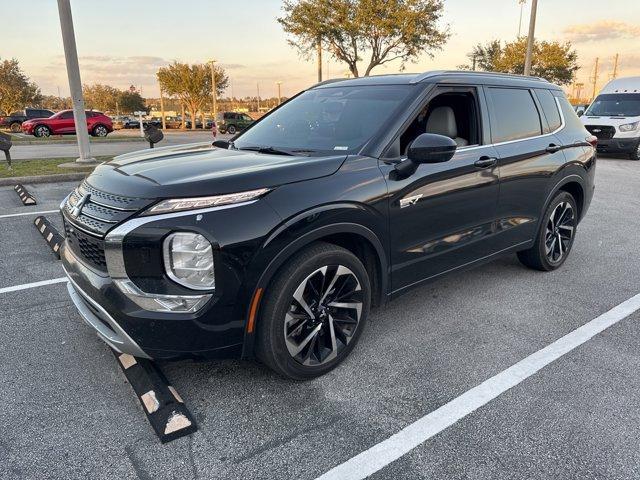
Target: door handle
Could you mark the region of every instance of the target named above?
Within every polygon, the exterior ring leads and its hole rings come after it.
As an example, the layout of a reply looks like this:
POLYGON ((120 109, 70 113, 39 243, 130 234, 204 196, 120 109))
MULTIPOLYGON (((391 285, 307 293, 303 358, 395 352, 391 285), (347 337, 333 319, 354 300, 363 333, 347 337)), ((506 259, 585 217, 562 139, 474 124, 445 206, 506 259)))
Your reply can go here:
POLYGON ((498 160, 494 157, 482 156, 474 163, 475 166, 479 168, 488 168, 496 165, 497 161, 498 160))
POLYGON ((563 148, 560 146, 552 143, 546 148, 546 152, 551 153, 555 153, 561 150, 563 148))

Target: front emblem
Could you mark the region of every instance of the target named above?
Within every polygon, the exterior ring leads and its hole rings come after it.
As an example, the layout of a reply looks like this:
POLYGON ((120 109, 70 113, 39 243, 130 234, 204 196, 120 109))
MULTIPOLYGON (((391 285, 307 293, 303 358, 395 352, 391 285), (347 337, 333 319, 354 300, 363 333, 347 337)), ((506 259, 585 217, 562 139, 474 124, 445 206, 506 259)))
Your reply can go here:
POLYGON ((404 208, 410 206, 411 206, 417 203, 419 199, 423 197, 423 194, 418 194, 410 196, 400 199, 400 208, 404 208))
POLYGON ((601 129, 593 129, 592 131, 595 133, 600 133, 601 131, 601 129))
POLYGON ((86 194, 79 200, 77 202, 70 213, 72 217, 76 218, 81 214, 82 210, 83 207, 90 197, 90 194, 86 194))

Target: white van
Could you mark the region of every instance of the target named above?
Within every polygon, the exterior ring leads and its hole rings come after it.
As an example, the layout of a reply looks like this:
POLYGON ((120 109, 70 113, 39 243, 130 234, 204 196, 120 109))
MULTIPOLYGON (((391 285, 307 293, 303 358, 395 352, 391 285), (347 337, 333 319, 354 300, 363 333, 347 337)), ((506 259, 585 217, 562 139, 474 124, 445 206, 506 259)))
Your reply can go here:
POLYGON ((588 131, 598 138, 597 152, 608 153, 627 153, 632 160, 640 160, 640 76, 615 79, 609 82, 601 91, 581 117, 583 123, 588 131))

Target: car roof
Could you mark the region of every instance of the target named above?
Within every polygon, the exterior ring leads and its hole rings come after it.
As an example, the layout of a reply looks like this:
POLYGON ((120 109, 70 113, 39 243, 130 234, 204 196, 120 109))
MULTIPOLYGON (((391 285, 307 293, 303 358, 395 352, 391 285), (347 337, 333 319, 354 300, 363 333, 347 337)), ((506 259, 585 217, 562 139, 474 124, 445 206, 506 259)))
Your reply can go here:
POLYGON ((311 88, 323 88, 339 86, 390 85, 428 83, 471 83, 483 85, 514 86, 533 88, 543 88, 560 90, 559 86, 553 84, 542 78, 493 72, 440 70, 414 74, 401 74, 379 75, 349 79, 332 79, 316 84, 311 88))
POLYGON ((614 79, 605 85, 599 93, 601 94, 605 93, 640 93, 640 76, 636 76, 634 77, 625 77, 614 79))

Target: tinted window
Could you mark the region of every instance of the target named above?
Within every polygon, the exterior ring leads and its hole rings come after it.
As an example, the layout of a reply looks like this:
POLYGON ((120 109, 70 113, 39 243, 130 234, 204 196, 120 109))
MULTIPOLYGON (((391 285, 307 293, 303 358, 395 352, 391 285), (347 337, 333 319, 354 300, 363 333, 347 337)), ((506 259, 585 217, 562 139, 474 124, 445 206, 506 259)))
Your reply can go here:
POLYGON ((414 89, 411 85, 370 85, 365 86, 332 86, 312 89, 303 93, 259 121, 234 142, 238 148, 253 146, 270 146, 294 150, 299 149, 320 152, 351 153, 356 151, 369 140, 391 118, 402 103, 414 89))
POLYGON ((69 119, 73 118, 73 112, 69 111, 70 112, 64 112, 60 114, 59 114, 58 118, 61 119, 69 119))
POLYGON ((562 125, 561 119, 556 102, 552 94, 549 90, 537 89, 536 94, 541 105, 549 127, 549 131, 552 132, 558 129, 562 125))
POLYGON ((599 95, 587 110, 585 115, 598 116, 640 116, 640 94, 630 93, 622 94, 605 94, 599 95))
POLYGON ((534 136, 542 134, 540 118, 538 111, 530 92, 523 89, 489 88, 488 93, 492 106, 492 138, 494 143, 515 140, 534 136))

